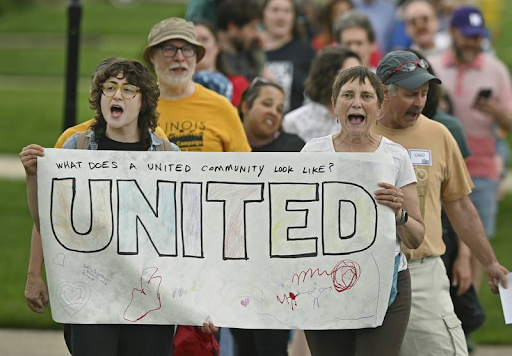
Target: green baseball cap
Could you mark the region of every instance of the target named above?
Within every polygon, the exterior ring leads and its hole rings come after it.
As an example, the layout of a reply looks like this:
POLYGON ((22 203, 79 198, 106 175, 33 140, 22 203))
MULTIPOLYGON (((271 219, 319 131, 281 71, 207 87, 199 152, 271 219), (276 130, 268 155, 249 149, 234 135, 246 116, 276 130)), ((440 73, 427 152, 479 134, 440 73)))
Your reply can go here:
POLYGON ((426 82, 433 81, 438 84, 441 84, 441 80, 427 71, 428 65, 426 61, 422 60, 415 54, 409 51, 398 50, 387 53, 379 62, 376 74, 384 85, 395 84, 406 89, 410 90, 418 88, 425 84, 426 82))

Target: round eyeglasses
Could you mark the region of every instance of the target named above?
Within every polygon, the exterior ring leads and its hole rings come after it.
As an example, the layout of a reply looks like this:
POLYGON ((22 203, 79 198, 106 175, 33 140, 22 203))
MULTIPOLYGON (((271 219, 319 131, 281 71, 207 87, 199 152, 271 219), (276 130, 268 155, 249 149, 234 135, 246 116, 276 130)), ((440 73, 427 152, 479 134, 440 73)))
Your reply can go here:
POLYGON ((196 55, 196 47, 188 44, 181 46, 181 47, 170 44, 166 44, 161 47, 163 56, 167 58, 171 58, 175 56, 177 54, 178 50, 181 50, 182 55, 186 58, 190 58, 196 55))
POLYGON ((385 80, 381 81, 385 84, 395 73, 400 71, 405 72, 412 72, 416 70, 418 68, 428 69, 429 67, 428 63, 425 60, 421 59, 417 61, 408 61, 403 63, 398 66, 387 76, 385 80))
POLYGON ((121 91, 121 95, 125 100, 133 99, 140 90, 140 88, 132 84, 120 84, 112 82, 106 82, 102 84, 102 93, 108 98, 113 98, 120 87, 121 91))

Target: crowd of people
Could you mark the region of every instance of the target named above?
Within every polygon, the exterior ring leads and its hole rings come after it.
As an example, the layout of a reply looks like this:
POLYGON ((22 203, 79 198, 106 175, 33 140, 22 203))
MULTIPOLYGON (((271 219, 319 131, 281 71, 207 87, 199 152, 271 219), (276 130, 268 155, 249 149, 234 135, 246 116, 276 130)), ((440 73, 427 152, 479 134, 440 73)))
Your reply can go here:
MULTIPOLYGON (((139 61, 110 57, 100 63, 93 74, 89 101, 95 118, 66 130, 58 139, 55 148, 100 150, 229 152, 381 152, 393 156, 397 175, 394 184, 379 182, 381 189, 374 193, 376 201, 395 212, 397 231, 392 292, 383 325, 373 329, 347 330, 305 330, 311 355, 468 355, 468 336, 486 320, 477 295, 484 270, 492 293, 497 293, 499 282, 506 286, 507 269, 499 263, 488 240, 494 236, 501 181, 506 173, 508 150, 505 138, 512 125, 512 87, 507 67, 496 56, 492 44, 499 25, 487 26, 483 16, 494 11, 462 0, 414 0, 402 1, 380 0, 189 0, 186 19, 172 17, 155 24, 149 33, 148 43, 142 55, 146 66, 154 70, 156 81, 139 61)), ((174 326, 66 325, 63 332, 72 355, 168 355, 172 354, 174 326)), ((34 220, 29 268, 25 294, 30 309, 41 314, 50 300, 42 275, 43 259, 37 204, 37 157, 44 156, 44 148, 33 143, 19 153, 27 175, 28 204, 34 220)), ((237 355, 287 355, 291 337, 289 331, 232 329, 237 355)), ((218 333, 214 324, 205 322, 200 331, 207 334, 218 333)))

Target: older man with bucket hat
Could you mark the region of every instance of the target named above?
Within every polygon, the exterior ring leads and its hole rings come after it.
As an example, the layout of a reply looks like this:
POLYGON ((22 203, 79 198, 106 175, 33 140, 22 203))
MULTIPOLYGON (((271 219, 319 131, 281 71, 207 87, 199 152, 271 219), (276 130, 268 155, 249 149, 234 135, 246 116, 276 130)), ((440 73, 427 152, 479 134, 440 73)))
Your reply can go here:
POLYGON ((251 150, 236 110, 227 99, 212 91, 192 81, 196 65, 205 55, 205 48, 197 41, 197 34, 193 23, 180 18, 172 17, 159 22, 151 29, 143 56, 146 62, 155 70, 161 94, 158 104, 159 118, 159 125, 166 133, 170 141, 176 144, 184 151, 215 151, 246 152, 251 150))
POLYGON ((459 320, 454 313, 445 267, 440 257, 446 250, 442 239, 441 216, 441 206, 443 205, 450 220, 459 237, 467 244, 475 256, 485 267, 490 280, 489 285, 492 292, 497 293, 499 280, 506 286, 505 274, 509 271, 500 265, 486 237, 478 215, 468 196, 471 192, 473 185, 460 151, 455 140, 446 128, 441 124, 431 120, 421 114, 430 83, 441 84, 440 80, 427 71, 428 64, 410 51, 394 51, 389 53, 378 63, 377 74, 385 87, 385 98, 381 115, 372 130, 404 146, 409 152, 418 180, 417 189, 426 231, 424 241, 418 250, 410 250, 402 246, 402 250, 408 258, 408 266, 411 276, 412 303, 410 319, 401 349, 400 355, 468 355, 464 334, 459 320))

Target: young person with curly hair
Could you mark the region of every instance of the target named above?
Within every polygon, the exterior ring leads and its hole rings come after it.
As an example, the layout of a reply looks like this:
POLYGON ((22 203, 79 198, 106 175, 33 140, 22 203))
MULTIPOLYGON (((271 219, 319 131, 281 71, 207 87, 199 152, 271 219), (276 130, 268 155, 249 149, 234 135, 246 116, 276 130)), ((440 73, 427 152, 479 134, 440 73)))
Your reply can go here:
MULTIPOLYGON (((113 150, 134 151, 158 151, 165 150, 180 151, 177 146, 155 135, 154 131, 157 125, 157 116, 156 107, 160 93, 157 85, 146 68, 140 62, 114 58, 105 68, 94 77, 89 100, 91 108, 95 111, 94 121, 89 130, 72 135, 64 144, 63 149, 113 150)), ((172 341, 175 325, 70 324, 64 326, 66 343, 72 355, 148 355, 170 355, 172 351, 172 341)), ((38 145, 32 144, 22 149, 20 157, 26 171, 29 208, 37 228, 39 229, 39 214, 37 204, 37 157, 44 157, 44 148, 38 145)))

